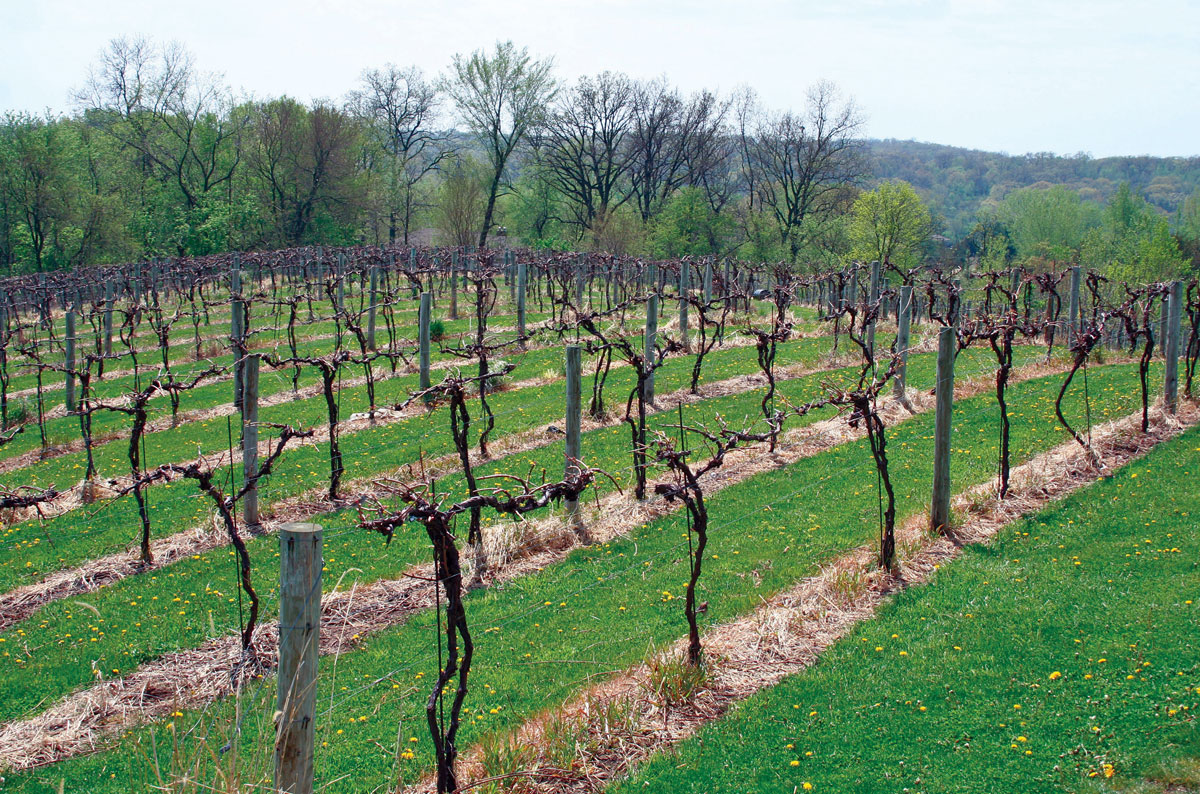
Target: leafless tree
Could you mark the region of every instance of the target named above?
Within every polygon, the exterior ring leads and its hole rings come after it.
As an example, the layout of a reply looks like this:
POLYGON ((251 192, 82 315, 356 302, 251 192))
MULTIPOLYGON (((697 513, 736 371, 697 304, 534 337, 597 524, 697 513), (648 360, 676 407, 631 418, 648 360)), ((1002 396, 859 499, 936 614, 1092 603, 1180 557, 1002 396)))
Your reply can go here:
POLYGON ((627 143, 633 120, 634 85, 625 75, 606 71, 594 77, 582 77, 573 89, 563 94, 539 141, 541 160, 550 181, 566 200, 570 209, 570 216, 564 220, 583 231, 590 229, 597 216, 605 217, 630 197, 624 189, 626 174, 632 163, 631 151, 627 143))
POLYGON ((794 263, 806 241, 809 228, 844 207, 847 199, 846 187, 855 184, 865 176, 867 167, 859 138, 863 120, 852 100, 841 101, 833 84, 822 81, 809 90, 805 112, 801 115, 791 112, 759 116, 752 135, 743 137, 745 166, 752 175, 757 204, 773 218, 779 241, 789 253, 794 263))
POLYGON ((434 127, 442 99, 434 83, 426 80, 420 69, 414 66, 402 69, 388 63, 383 69, 364 71, 361 78, 362 87, 350 93, 350 106, 355 113, 369 122, 374 139, 390 161, 384 171, 388 186, 388 239, 395 244, 399 234, 403 244, 408 245, 415 212, 422 206, 418 200, 417 187, 431 172, 435 172, 454 149, 447 132, 434 127))

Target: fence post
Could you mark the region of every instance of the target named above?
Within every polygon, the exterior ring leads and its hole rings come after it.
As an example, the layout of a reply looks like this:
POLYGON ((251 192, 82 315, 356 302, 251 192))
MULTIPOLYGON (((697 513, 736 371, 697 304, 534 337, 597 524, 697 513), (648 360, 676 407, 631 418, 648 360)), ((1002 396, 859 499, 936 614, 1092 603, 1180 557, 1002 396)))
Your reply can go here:
POLYGON ((457 283, 456 276, 458 268, 458 252, 452 252, 451 257, 450 282, 450 319, 457 320, 458 316, 457 283))
POLYGON ((65 365, 67 370, 65 384, 65 394, 64 403, 66 411, 71 413, 75 408, 75 373, 76 318, 73 307, 69 305, 65 317, 65 365))
POLYGON ((114 296, 113 281, 111 278, 105 281, 105 310, 103 320, 104 345, 103 350, 105 356, 112 356, 113 318, 113 312, 114 296))
POLYGON ((680 261, 679 286, 680 298, 679 313, 679 322, 681 339, 684 351, 691 352, 688 328, 688 303, 687 298, 690 287, 690 264, 686 261, 680 261))
MULTIPOLYGON (((410 247, 409 252, 409 260, 408 269, 415 277, 417 269, 416 247, 410 247)), ((418 298, 418 286, 419 278, 414 278, 411 282, 411 296, 414 300, 418 298)), ((431 276, 430 281, 433 281, 431 276)))
POLYGON ((1171 282, 1167 305, 1164 312, 1167 317, 1167 324, 1164 353, 1165 359, 1164 392, 1164 404, 1169 413, 1176 413, 1178 405, 1178 371, 1182 312, 1183 286, 1181 280, 1171 282))
MULTIPOLYGON (((527 277, 527 264, 523 262, 517 263, 517 291, 516 296, 517 318, 517 329, 519 338, 526 336, 526 299, 527 277)), ((523 348, 525 343, 521 343, 523 348)))
POLYGON ((588 291, 585 282, 585 259, 584 255, 580 255, 577 259, 575 267, 576 295, 577 305, 580 311, 584 311, 586 299, 588 291))
POLYGON ((703 273, 702 282, 702 293, 704 302, 706 306, 712 301, 712 287, 713 271, 711 261, 706 261, 703 273))
MULTIPOLYGON (((258 411, 260 355, 248 355, 244 363, 242 376, 243 383, 242 437, 243 453, 243 483, 248 484, 258 471, 258 411)), ((244 521, 247 526, 254 527, 260 525, 258 487, 255 483, 243 496, 243 513, 244 521)))
MULTIPOLYGON (((565 356, 566 385, 565 428, 565 450, 564 475, 581 457, 581 347, 577 345, 567 345, 565 356)), ((583 528, 578 500, 568 500, 566 504, 568 521, 578 535, 583 536, 583 528)))
MULTIPOLYGON (((876 260, 871 262, 870 284, 868 304, 873 305, 880 297, 881 263, 876 260)), ((869 324, 867 342, 869 351, 874 356, 876 322, 873 321, 869 324)))
POLYGON ((1165 295, 1161 301, 1159 319, 1159 331, 1155 341, 1157 346, 1156 353, 1162 356, 1166 361, 1166 344, 1169 333, 1168 327, 1169 323, 1168 319, 1169 311, 1168 306, 1169 300, 1165 295))
POLYGON ((337 298, 337 311, 341 312, 345 310, 345 254, 339 253, 336 260, 337 298))
POLYGON ((369 291, 370 289, 368 316, 367 338, 369 349, 376 350, 376 323, 378 280, 379 273, 377 266, 372 265, 369 274, 369 291))
POLYGON ((319 643, 322 555, 322 529, 320 525, 309 523, 287 523, 280 528, 280 556, 281 560, 278 689, 275 753, 275 791, 287 794, 312 794, 314 779, 313 765, 317 670, 319 643))
POLYGON ((913 287, 909 285, 902 285, 899 291, 896 348, 900 356, 900 362, 895 381, 895 395, 902 400, 906 399, 906 374, 911 334, 911 319, 913 304, 912 299, 913 287))
POLYGON ((419 389, 425 390, 431 387, 430 374, 430 330, 431 296, 428 291, 421 292, 418 316, 419 367, 419 389))
POLYGON ((239 411, 243 410, 244 385, 243 372, 243 362, 239 361, 245 329, 244 324, 244 314, 241 307, 241 274, 236 262, 230 274, 231 304, 231 346, 235 361, 233 374, 234 396, 234 405, 239 411))
POLYGON ((950 470, 956 334, 954 327, 946 326, 941 329, 939 336, 936 391, 934 465, 931 510, 931 529, 935 532, 945 532, 950 526, 950 497, 951 491, 950 470))
POLYGON ((1067 337, 1068 345, 1073 344, 1078 337, 1080 325, 1080 290, 1081 270, 1080 266, 1073 266, 1071 270, 1069 316, 1069 327, 1067 337))
MULTIPOLYGON (((658 320, 659 298, 657 294, 650 294, 647 303, 647 312, 644 339, 644 356, 648 366, 653 361, 655 354, 655 348, 658 320)), ((655 386, 654 381, 654 372, 651 371, 645 382, 642 398, 646 404, 653 404, 655 386)))

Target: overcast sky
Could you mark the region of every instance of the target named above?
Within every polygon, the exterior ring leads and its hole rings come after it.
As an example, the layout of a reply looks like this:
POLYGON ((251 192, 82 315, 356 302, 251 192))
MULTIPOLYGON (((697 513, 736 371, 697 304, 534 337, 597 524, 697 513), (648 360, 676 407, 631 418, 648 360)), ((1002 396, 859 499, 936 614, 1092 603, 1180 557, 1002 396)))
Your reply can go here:
POLYGON ((540 55, 553 57, 564 80, 610 68, 638 77, 666 76, 686 91, 706 86, 726 92, 743 83, 753 86, 770 107, 800 109, 809 84, 827 78, 856 100, 867 118, 866 135, 919 140, 1013 153, 1050 150, 1058 153, 1200 155, 1200 3, 1195 0, 831 0, 584 0, 215 0, 172 2, 157 0, 0 0, 0 109, 70 110, 70 97, 109 40, 124 34, 182 41, 193 53, 200 69, 222 72, 233 88, 261 97, 287 94, 302 99, 342 97, 365 67, 417 64, 430 74, 445 70, 452 56, 508 38, 540 55))

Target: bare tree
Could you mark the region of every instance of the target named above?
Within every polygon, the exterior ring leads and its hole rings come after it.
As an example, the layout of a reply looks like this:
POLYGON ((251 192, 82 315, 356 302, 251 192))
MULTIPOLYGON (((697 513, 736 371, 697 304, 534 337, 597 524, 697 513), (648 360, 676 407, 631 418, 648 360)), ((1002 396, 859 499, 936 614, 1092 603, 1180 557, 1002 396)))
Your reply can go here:
POLYGON ((835 85, 821 81, 809 90, 806 110, 802 116, 791 112, 759 117, 752 137, 746 139, 744 159, 753 176, 757 203, 773 218, 779 241, 788 251, 793 262, 797 260, 810 226, 827 218, 844 207, 848 195, 845 189, 865 177, 867 166, 858 137, 863 121, 852 99, 841 103, 835 85))
POLYGON ((122 147, 134 151, 144 172, 177 189, 188 211, 196 209, 210 192, 228 187, 241 161, 241 136, 248 120, 245 114, 233 112, 236 101, 220 75, 197 73, 190 54, 178 42, 156 47, 148 38, 120 38, 112 40, 76 98, 87 112, 87 120, 113 137, 122 147))
POLYGON ((420 182, 453 153, 453 147, 447 132, 433 128, 441 101, 436 85, 426 80, 421 70, 415 66, 402 69, 388 63, 383 69, 363 71, 361 88, 350 93, 350 106, 355 113, 368 121, 375 140, 390 161, 384 172, 388 185, 388 234, 390 242, 395 243, 400 232, 403 244, 408 245, 415 213, 421 206, 417 199, 417 188, 420 182))
POLYGON ((443 81, 444 90, 450 95, 463 119, 486 151, 490 167, 485 211, 478 239, 479 248, 485 247, 493 221, 496 201, 502 187, 509 159, 528 134, 541 123, 558 89, 551 74, 553 59, 533 60, 525 47, 519 49, 510 41, 497 43, 493 54, 478 49, 469 56, 454 55, 451 76, 443 81))
POLYGON ((594 78, 582 77, 573 89, 565 94, 547 124, 541 148, 542 163, 551 182, 569 204, 571 217, 562 220, 577 226, 582 231, 589 229, 597 217, 604 217, 630 197, 623 189, 626 174, 633 162, 627 140, 632 128, 634 85, 625 75, 606 71, 594 78))
POLYGON ((649 221, 676 190, 687 184, 702 185, 706 175, 711 179, 716 164, 713 156, 719 148, 719 140, 724 132, 724 120, 728 107, 711 92, 701 91, 686 100, 663 78, 637 85, 634 96, 633 111, 631 182, 639 213, 644 221, 649 221))

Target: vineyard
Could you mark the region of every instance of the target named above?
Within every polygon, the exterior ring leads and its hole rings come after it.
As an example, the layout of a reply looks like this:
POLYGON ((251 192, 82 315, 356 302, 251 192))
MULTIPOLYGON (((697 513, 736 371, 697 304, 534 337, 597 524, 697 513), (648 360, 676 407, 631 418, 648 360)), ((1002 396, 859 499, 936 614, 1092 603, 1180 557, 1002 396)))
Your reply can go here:
POLYGON ((0 791, 314 791, 440 792, 982 791, 1171 791, 1200 788, 1197 531, 1200 410, 1192 398, 1200 349, 1200 289, 1196 281, 1129 285, 1074 266, 1059 271, 903 269, 874 262, 809 276, 783 266, 701 258, 665 261, 512 249, 360 247, 224 255, 9 277, 0 288, 0 791))

